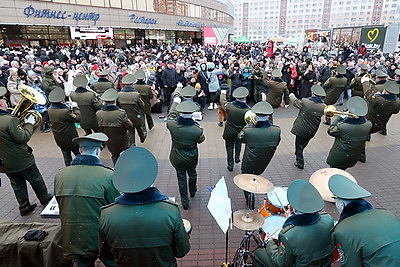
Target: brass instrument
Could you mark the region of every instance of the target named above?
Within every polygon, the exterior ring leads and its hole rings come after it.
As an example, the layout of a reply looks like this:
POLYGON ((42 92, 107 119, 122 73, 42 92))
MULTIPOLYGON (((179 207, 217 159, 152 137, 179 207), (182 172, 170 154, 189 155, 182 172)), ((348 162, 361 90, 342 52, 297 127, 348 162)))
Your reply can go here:
POLYGON ((377 83, 372 79, 372 75, 369 73, 365 73, 367 74, 363 75, 363 77, 368 77, 369 79, 369 81, 370 83, 375 85, 377 83))
POLYGON ((342 115, 354 118, 360 118, 356 115, 348 112, 338 111, 337 111, 335 106, 331 105, 327 105, 324 110, 324 115, 327 117, 339 116, 342 115))
POLYGON ((244 117, 245 123, 246 121, 247 126, 254 125, 252 126, 256 125, 257 121, 256 114, 254 113, 250 110, 249 110, 245 113, 244 117))
POLYGON ((35 120, 34 128, 41 123, 42 117, 39 112, 35 110, 31 110, 32 104, 39 104, 43 105, 47 102, 43 95, 35 89, 24 84, 19 84, 18 89, 22 95, 22 97, 14 108, 11 114, 16 116, 20 118, 21 123, 25 123, 26 118, 30 115, 34 116, 36 120, 35 120))
POLYGON ((331 76, 329 77, 335 77, 337 74, 336 70, 331 70, 331 76))

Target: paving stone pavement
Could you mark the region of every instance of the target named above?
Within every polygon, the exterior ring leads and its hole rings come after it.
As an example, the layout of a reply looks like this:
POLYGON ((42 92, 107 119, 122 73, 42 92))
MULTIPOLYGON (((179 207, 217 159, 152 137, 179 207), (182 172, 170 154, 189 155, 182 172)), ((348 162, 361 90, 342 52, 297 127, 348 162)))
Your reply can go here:
MULTIPOLYGON (((233 182, 233 177, 240 173, 240 163, 235 165, 233 172, 229 172, 226 167, 226 154, 222 137, 223 128, 216 125, 217 119, 217 110, 205 110, 204 119, 201 123, 206 137, 205 142, 199 145, 198 184, 198 191, 195 197, 191 199, 189 211, 181 209, 182 217, 187 219, 191 222, 193 230, 190 238, 191 250, 187 256, 178 260, 178 266, 220 266, 225 260, 225 236, 206 207, 211 193, 206 188, 214 185, 223 175, 226 180, 234 211, 246 208, 242 191, 233 182)), ((388 135, 373 134, 371 141, 367 143, 367 160, 366 164, 360 163, 347 170, 356 178, 359 184, 371 192, 372 196, 369 200, 375 207, 383 207, 400 216, 400 209, 398 193, 400 189, 399 175, 400 171, 400 119, 399 115, 393 115, 388 125, 388 135)), ((289 132, 298 110, 293 107, 275 109, 274 123, 282 128, 281 142, 270 164, 262 175, 273 182, 275 186, 288 186, 294 179, 307 179, 318 169, 329 167, 325 162, 327 156, 334 139, 326 134, 327 126, 322 123, 316 136, 311 140, 304 153, 305 159, 305 170, 299 170, 294 165, 294 136, 289 132)), ((155 184, 162 192, 171 197, 176 197, 177 202, 180 203, 176 174, 169 161, 169 154, 171 143, 169 133, 163 120, 158 118, 159 114, 153 114, 155 126, 144 143, 139 145, 147 148, 155 154, 159 164, 159 174, 155 184)), ((53 191, 53 183, 56 172, 64 166, 61 152, 55 143, 52 134, 36 132, 29 143, 33 148, 37 164, 50 191, 53 191)), ((0 218, 22 223, 27 222, 59 222, 59 219, 40 218, 40 213, 44 207, 40 206, 29 216, 20 217, 18 207, 8 179, 4 174, 0 174, 2 185, 0 189, 0 218)), ((243 237, 244 231, 233 228, 229 233, 229 254, 228 261, 231 261, 238 246, 243 237)), ((333 204, 325 202, 325 211, 329 213, 337 220, 338 215, 333 204)), ((105 165, 112 166, 110 153, 105 149, 102 154, 102 160, 105 165)), ((256 199, 256 207, 261 206, 264 200, 264 195, 258 195, 256 199)), ((32 202, 38 202, 31 188, 28 188, 32 202)), ((83 131, 79 130, 82 136, 83 131)))

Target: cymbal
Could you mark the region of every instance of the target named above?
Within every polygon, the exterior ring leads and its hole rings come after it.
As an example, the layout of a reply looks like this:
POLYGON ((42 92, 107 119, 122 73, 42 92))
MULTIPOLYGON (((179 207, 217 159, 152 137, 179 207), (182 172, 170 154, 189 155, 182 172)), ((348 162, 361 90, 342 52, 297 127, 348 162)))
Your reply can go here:
POLYGON ((261 176, 250 174, 239 174, 234 177, 234 182, 239 188, 255 194, 264 194, 272 192, 274 188, 274 185, 267 179, 261 176))
POLYGON ((356 180, 352 175, 347 172, 340 169, 334 168, 323 168, 313 173, 310 178, 309 181, 318 191, 321 195, 324 200, 330 202, 334 202, 333 195, 328 186, 328 183, 331 176, 336 174, 340 174, 357 184, 356 180))
POLYGON ((233 225, 237 228, 243 230, 255 230, 261 228, 264 224, 264 218, 262 215, 255 211, 245 210, 239 210, 234 212, 233 217, 233 225))

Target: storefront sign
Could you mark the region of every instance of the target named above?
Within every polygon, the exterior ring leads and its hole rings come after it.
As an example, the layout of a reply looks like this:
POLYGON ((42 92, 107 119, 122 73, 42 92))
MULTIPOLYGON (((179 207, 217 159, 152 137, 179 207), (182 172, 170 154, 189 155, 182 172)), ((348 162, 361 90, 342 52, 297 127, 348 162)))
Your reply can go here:
POLYGON ((192 27, 201 28, 205 26, 205 24, 204 23, 196 22, 186 21, 178 20, 177 23, 178 26, 188 27, 192 27))
POLYGON ((130 22, 136 23, 149 24, 158 24, 158 19, 151 18, 147 18, 143 16, 141 17, 137 17, 134 13, 130 15, 130 22))
POLYGON ((55 19, 66 19, 70 18, 74 20, 78 23, 80 21, 93 21, 96 26, 96 22, 100 19, 100 14, 91 12, 90 13, 76 12, 71 12, 55 10, 47 9, 36 9, 30 5, 23 9, 23 12, 26 17, 44 18, 55 19))
POLYGON ((360 42, 360 43, 364 43, 366 48, 369 50, 376 50, 380 49, 381 50, 383 49, 386 32, 386 27, 382 26, 377 26, 375 27, 363 27, 361 31, 360 42))
POLYGON ((225 45, 228 43, 229 29, 227 28, 218 28, 204 27, 203 32, 204 40, 204 44, 207 45, 225 45))

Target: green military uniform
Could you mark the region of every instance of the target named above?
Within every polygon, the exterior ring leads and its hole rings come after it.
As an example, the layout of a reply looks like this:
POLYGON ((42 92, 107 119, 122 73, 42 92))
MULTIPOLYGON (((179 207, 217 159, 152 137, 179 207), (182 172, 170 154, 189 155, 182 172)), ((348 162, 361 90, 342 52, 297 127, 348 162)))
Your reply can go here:
POLYGON ((361 64, 360 68, 361 70, 361 72, 357 77, 353 78, 351 82, 350 83, 350 87, 352 90, 352 96, 357 96, 364 97, 364 93, 363 86, 361 82, 361 78, 366 74, 369 68, 368 65, 364 64, 361 64))
POLYGON ((99 73, 100 77, 93 85, 93 90, 98 94, 101 96, 105 91, 111 88, 114 88, 114 84, 106 78, 109 73, 109 70, 105 70, 99 73))
POLYGON ((54 89, 59 87, 52 74, 54 70, 53 68, 48 67, 44 67, 43 70, 43 75, 42 85, 41 87, 44 92, 45 92, 47 97, 49 96, 50 92, 54 89))
POLYGON ((151 116, 151 105, 150 101, 153 97, 153 94, 150 85, 145 84, 145 73, 140 68, 135 74, 137 81, 134 85, 133 87, 140 93, 141 97, 141 98, 144 103, 143 111, 146 118, 148 128, 150 130, 154 127, 154 123, 151 116))
POLYGON ((99 234, 100 256, 107 259, 114 259, 118 267, 138 266, 142 267, 165 266, 177 266, 175 257, 181 258, 189 252, 190 246, 187 233, 185 231, 179 209, 176 204, 172 203, 156 188, 151 186, 157 177, 158 167, 155 157, 145 148, 137 147, 132 147, 121 155, 120 159, 116 164, 113 176, 113 182, 116 188, 124 192, 122 196, 118 197, 115 204, 104 207, 101 213, 99 234))
POLYGON ((338 117, 331 125, 328 129, 328 134, 335 137, 335 141, 330 151, 326 162, 333 168, 338 168, 344 170, 355 165, 360 157, 365 148, 365 143, 368 139, 370 130, 373 124, 364 117, 367 113, 367 106, 364 100, 359 97, 352 97, 347 104, 351 113, 361 117, 359 118, 346 117, 344 120, 342 117, 338 117))
MULTIPOLYGON (((374 89, 381 93, 383 92, 385 83, 388 76, 386 73, 380 70, 378 70, 375 72, 375 76, 380 79, 375 82, 374 89)), ((366 91, 365 94, 367 94, 366 91)))
MULTIPOLYGON (((233 171, 234 161, 234 157, 236 163, 240 162, 240 158, 241 144, 238 140, 238 135, 242 129, 246 126, 246 122, 244 120, 244 114, 251 108, 244 102, 236 100, 228 103, 226 101, 226 94, 221 94, 221 105, 226 112, 228 116, 225 126, 223 134, 223 139, 225 140, 225 144, 227 155, 227 167, 229 171, 233 171)), ((248 96, 248 92, 247 88, 242 87, 238 87, 233 93, 233 97, 237 99, 242 99, 248 96)))
POLYGON ((20 214, 23 216, 32 211, 36 206, 36 204, 30 204, 26 182, 27 180, 31 185, 42 205, 48 204, 46 203, 52 198, 48 193, 47 188, 39 171, 35 163, 34 157, 32 153, 32 148, 27 145, 34 131, 34 127, 31 123, 26 123, 22 125, 19 118, 10 114, 8 111, 0 110, 0 143, 1 147, 0 152, 0 172, 6 174, 9 178, 19 205, 20 214))
POLYGON ((261 94, 263 81, 263 74, 258 66, 256 66, 254 71, 252 72, 254 87, 254 100, 256 103, 262 100, 261 94))
MULTIPOLYGON (((182 206, 186 209, 188 208, 189 204, 187 185, 189 184, 189 190, 191 198, 192 196, 193 198, 197 190, 197 177, 196 168, 198 161, 198 151, 197 144, 202 143, 205 139, 203 134, 203 130, 198 123, 191 118, 186 118, 179 116, 176 120, 167 120, 167 127, 171 134, 172 144, 170 155, 170 160, 177 173, 178 183, 182 206), (189 177, 189 183, 187 181, 186 172, 189 177)), ((176 110, 181 113, 190 114, 198 110, 198 106, 191 101, 184 101, 177 106, 176 110)))
MULTIPOLYGON (((192 97, 196 94, 196 91, 194 87, 191 86, 187 86, 183 88, 179 88, 175 89, 171 96, 172 102, 171 106, 169 110, 167 118, 170 119, 174 120, 175 119, 179 116, 179 112, 177 112, 176 108, 178 104, 184 101, 192 101, 192 97)), ((193 102, 198 106, 198 110, 200 110, 200 106, 197 103, 193 102)))
MULTIPOLYGON (((125 110, 119 108, 114 104, 104 105, 102 109, 96 112, 96 119, 101 131, 108 136, 109 140, 106 144, 108 148, 112 155, 112 158, 114 165, 119 157, 120 153, 129 147, 129 137, 128 132, 132 130, 133 128, 132 122, 129 119, 127 114, 125 110)), ((118 97, 118 93, 113 89, 109 89, 102 95, 101 99, 104 101, 114 101, 118 97)))
MULTIPOLYGON (((54 188, 55 195, 59 206, 62 232, 64 258, 75 259, 79 261, 91 260, 94 262, 98 257, 98 232, 101 207, 113 203, 116 197, 120 195, 112 183, 112 170, 104 166, 98 158, 90 155, 79 155, 72 161, 71 165, 58 171, 55 177, 54 188)), ((92 147, 101 146, 101 141, 106 141, 108 137, 100 133, 97 133, 83 137, 74 139, 80 142, 80 146, 92 147)))
POLYGON ((322 87, 318 85, 313 85, 311 89, 312 93, 316 95, 308 98, 297 99, 294 95, 291 95, 291 100, 293 101, 293 105, 297 108, 300 109, 297 117, 292 126, 291 133, 296 136, 295 145, 295 151, 296 159, 295 166, 301 169, 305 168, 304 167, 304 162, 303 151, 309 142, 315 135, 318 129, 326 106, 323 101, 321 97, 325 97, 325 93, 322 87))
POLYGON ((273 108, 279 108, 281 104, 283 99, 286 105, 290 104, 289 103, 289 91, 287 87, 287 83, 282 80, 281 78, 282 74, 279 70, 275 69, 274 68, 272 75, 274 77, 273 79, 269 79, 266 72, 263 73, 263 82, 267 85, 268 89, 268 92, 266 100, 269 104, 270 103, 273 108))
POLYGON ((332 230, 332 236, 339 253, 341 266, 400 266, 400 255, 398 252, 400 248, 400 220, 392 213, 386 210, 373 208, 371 204, 363 199, 371 195, 370 193, 342 175, 333 175, 329 180, 329 188, 338 200, 345 200, 347 203, 341 212, 339 221, 332 230))
POLYGON ((317 190, 308 182, 304 180, 296 180, 289 186, 288 193, 288 200, 290 205, 297 211, 301 212, 301 214, 295 214, 287 218, 278 237, 277 244, 270 239, 266 242, 265 249, 262 248, 255 250, 254 267, 267 266, 330 266, 332 259, 332 254, 334 247, 330 231, 333 226, 333 220, 331 216, 327 214, 320 215, 318 211, 322 210, 324 203, 317 190))
POLYGON ((133 129, 129 132, 130 138, 130 145, 135 144, 135 129, 137 130, 141 143, 143 143, 147 137, 147 133, 145 125, 144 116, 144 102, 142 101, 140 93, 130 85, 135 81, 130 73, 124 76, 122 82, 127 85, 118 93, 118 101, 122 109, 124 109, 127 113, 129 118, 133 125, 133 129))
POLYGON ((78 144, 71 142, 75 138, 79 136, 76 130, 75 123, 80 122, 80 113, 79 109, 75 108, 71 110, 68 106, 59 102, 64 101, 65 97, 64 91, 60 88, 56 88, 49 94, 49 99, 52 103, 49 109, 48 108, 49 119, 51 123, 52 132, 57 145, 61 150, 63 155, 64 161, 66 166, 69 166, 72 160, 71 152, 72 154, 73 152, 75 156, 79 154, 79 148, 78 144))
POLYGON ((100 130, 97 124, 96 117, 96 112, 101 109, 102 105, 95 92, 89 91, 86 89, 87 81, 86 77, 82 75, 78 75, 73 82, 77 89, 71 93, 70 97, 72 101, 77 102, 79 109, 81 113, 81 119, 80 124, 83 129, 87 135, 92 133, 92 131, 99 132, 100 130))
POLYGON ((385 83, 385 87, 386 93, 383 94, 379 93, 376 87, 370 87, 369 82, 364 82, 363 85, 366 89, 367 88, 365 96, 367 100, 368 106, 368 113, 365 117, 372 122, 371 133, 375 133, 384 129, 386 132, 386 125, 392 115, 399 113, 400 109, 400 100, 396 97, 399 92, 399 88, 395 81, 390 81, 385 83))
POLYGON ((337 67, 337 71, 338 75, 335 76, 328 79, 323 86, 324 87, 326 91, 326 95, 324 100, 325 104, 330 105, 331 105, 335 104, 344 90, 347 83, 347 79, 343 76, 346 72, 346 70, 344 66, 340 65, 337 67))

